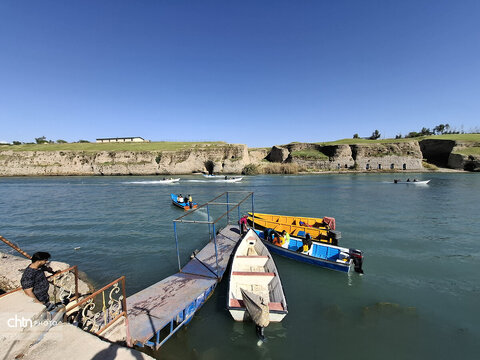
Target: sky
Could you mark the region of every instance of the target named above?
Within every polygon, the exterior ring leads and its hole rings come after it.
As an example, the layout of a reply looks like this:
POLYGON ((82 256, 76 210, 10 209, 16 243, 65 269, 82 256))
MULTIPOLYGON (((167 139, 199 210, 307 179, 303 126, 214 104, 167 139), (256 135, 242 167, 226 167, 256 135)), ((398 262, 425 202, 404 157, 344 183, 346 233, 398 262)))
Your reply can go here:
POLYGON ((139 136, 152 141, 223 141, 257 147, 297 142, 320 142, 370 135, 377 128, 384 139, 446 123, 458 130, 480 129, 480 0, 253 0, 142 0, 80 0, 76 1, 2 0, 0 4, 0 141, 33 142, 36 137, 72 142, 99 138, 139 136))

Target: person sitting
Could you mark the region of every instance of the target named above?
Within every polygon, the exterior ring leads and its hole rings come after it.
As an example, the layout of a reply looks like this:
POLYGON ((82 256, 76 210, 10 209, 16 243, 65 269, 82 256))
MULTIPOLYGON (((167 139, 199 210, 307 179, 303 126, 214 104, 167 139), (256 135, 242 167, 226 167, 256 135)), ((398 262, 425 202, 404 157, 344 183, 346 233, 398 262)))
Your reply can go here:
POLYGON ((184 198, 183 198, 182 194, 180 194, 177 199, 177 202, 182 203, 184 202, 184 198))
POLYGON ((406 182, 410 182, 410 181, 409 177, 406 181, 406 182))
POLYGON ((309 233, 307 233, 305 238, 303 239, 302 240, 302 246, 301 246, 295 251, 298 252, 303 252, 305 253, 309 251, 312 245, 311 237, 309 233))
POLYGON ((273 236, 273 239, 272 244, 278 246, 282 246, 282 243, 279 236, 277 232, 275 232, 273 236))
POLYGON ((288 233, 284 230, 283 229, 282 235, 283 239, 282 243, 282 247, 286 242, 287 246, 290 240, 290 234, 288 233))

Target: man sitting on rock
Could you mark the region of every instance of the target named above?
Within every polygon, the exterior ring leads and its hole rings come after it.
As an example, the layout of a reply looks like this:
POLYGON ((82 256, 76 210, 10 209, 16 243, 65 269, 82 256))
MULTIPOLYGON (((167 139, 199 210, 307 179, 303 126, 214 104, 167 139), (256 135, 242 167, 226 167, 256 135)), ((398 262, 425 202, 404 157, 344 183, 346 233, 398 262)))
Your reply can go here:
POLYGON ((32 262, 25 270, 21 279, 21 284, 25 294, 33 299, 35 302, 44 304, 49 310, 55 306, 49 302, 49 297, 48 293, 49 287, 49 283, 43 271, 53 272, 50 268, 46 266, 50 257, 50 254, 46 252, 36 252, 32 257, 32 262))

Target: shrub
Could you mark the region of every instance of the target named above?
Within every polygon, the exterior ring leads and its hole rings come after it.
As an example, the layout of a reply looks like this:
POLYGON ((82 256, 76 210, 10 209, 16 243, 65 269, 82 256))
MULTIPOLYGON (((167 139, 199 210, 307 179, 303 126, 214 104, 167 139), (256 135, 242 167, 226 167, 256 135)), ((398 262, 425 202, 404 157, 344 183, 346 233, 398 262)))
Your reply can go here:
POLYGON ((257 165, 253 164, 247 164, 242 170, 242 174, 245 175, 255 175, 259 174, 259 170, 257 165))

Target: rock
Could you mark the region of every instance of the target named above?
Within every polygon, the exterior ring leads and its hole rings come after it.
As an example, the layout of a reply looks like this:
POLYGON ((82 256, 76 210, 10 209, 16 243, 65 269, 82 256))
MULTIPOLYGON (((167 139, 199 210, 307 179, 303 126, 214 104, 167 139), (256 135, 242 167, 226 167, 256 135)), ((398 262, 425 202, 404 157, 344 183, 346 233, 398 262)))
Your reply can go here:
POLYGON ((267 157, 267 160, 271 162, 284 163, 288 158, 290 154, 290 152, 288 148, 283 147, 273 146, 267 157))

